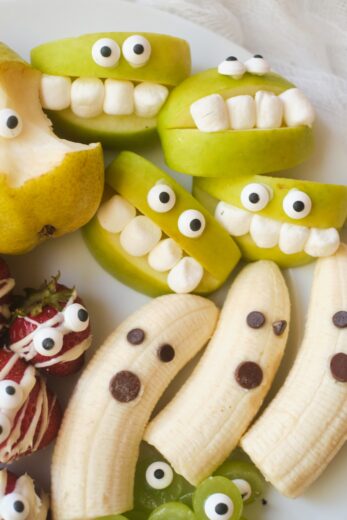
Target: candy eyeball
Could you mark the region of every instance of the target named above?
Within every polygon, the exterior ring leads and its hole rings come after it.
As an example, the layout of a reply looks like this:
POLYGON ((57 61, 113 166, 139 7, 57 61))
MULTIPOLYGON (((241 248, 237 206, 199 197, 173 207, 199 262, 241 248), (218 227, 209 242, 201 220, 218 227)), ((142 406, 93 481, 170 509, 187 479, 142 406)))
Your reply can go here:
POLYGON ((89 325, 89 314, 85 307, 78 303, 74 303, 67 306, 64 312, 64 325, 69 329, 74 332, 81 332, 87 329, 89 325))
POLYGON ((122 50, 124 58, 128 61, 131 66, 135 68, 144 66, 150 58, 151 54, 151 46, 148 40, 144 37, 140 35, 134 35, 127 38, 123 43, 122 50))
POLYGON ((6 440, 9 435, 11 431, 11 423, 9 419, 6 415, 0 413, 0 443, 1 443, 6 440))
POLYGON ((271 71, 270 66, 267 61, 263 58, 263 56, 259 54, 255 54, 252 58, 248 59, 245 63, 245 67, 248 72, 252 74, 261 76, 271 71))
POLYGON ((15 409, 21 406, 23 399, 23 391, 19 384, 11 380, 2 380, 0 383, 0 407, 7 409, 15 409))
POLYGON ((62 350, 63 344, 63 336, 61 332, 57 328, 49 327, 44 327, 38 329, 34 334, 33 339, 34 347, 37 353, 43 356, 48 357, 58 354, 62 350))
POLYGON ((121 55, 121 51, 118 43, 113 40, 109 38, 102 38, 95 42, 92 48, 92 57, 96 64, 101 66, 107 68, 115 67, 117 65, 121 55))
POLYGON ((312 202, 310 198, 306 193, 296 189, 292 189, 284 198, 283 203, 283 208, 285 212, 290 218, 299 220, 304 218, 310 214, 312 207, 312 202))
POLYGON ((29 517, 30 511, 29 503, 25 497, 18 493, 14 492, 4 496, 0 502, 0 517, 6 520, 25 520, 29 517))
POLYGON ((268 204, 270 200, 270 193, 268 189, 265 185, 257 183, 251 183, 244 187, 241 193, 241 202, 245 209, 250 211, 255 212, 259 211, 265 208, 268 204))
POLYGON ((204 511, 206 515, 209 520, 229 520, 232 516, 234 510, 234 506, 232 500, 226 495, 222 493, 215 493, 207 498, 204 505, 204 511))
POLYGON ((0 137, 8 139, 15 138, 21 133, 23 126, 21 118, 18 113, 14 110, 9 108, 5 108, 0 111, 0 137))
POLYGON ((233 77, 235 79, 241 78, 246 71, 245 65, 241 62, 234 56, 228 56, 224 61, 220 63, 218 67, 218 71, 220 74, 233 77))
POLYGON ((246 501, 250 498, 252 494, 252 490, 251 486, 248 481, 247 481, 243 479, 233 479, 232 482, 236 485, 239 490, 241 495, 244 502, 246 501))
POLYGON ((169 464, 159 461, 153 463, 149 465, 146 471, 146 481, 149 486, 154 489, 161 490, 168 488, 172 483, 174 478, 174 474, 172 469, 169 464))
POLYGON ((147 201, 150 208, 154 211, 158 213, 165 213, 171 210, 175 205, 176 201, 176 197, 175 193, 171 187, 167 185, 163 184, 157 184, 149 190, 147 197, 147 201))
POLYGON ((204 231, 206 224, 205 217, 200 211, 191 209, 185 211, 179 216, 178 223, 178 227, 181 234, 189 238, 196 238, 202 235, 204 231))

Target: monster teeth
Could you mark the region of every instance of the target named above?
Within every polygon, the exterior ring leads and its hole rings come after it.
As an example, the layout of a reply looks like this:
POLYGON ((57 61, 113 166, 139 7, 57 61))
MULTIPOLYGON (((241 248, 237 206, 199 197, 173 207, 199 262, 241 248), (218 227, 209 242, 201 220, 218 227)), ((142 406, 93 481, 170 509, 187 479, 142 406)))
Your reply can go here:
POLYGON ((40 92, 41 101, 43 108, 54 110, 62 110, 69 107, 71 100, 71 79, 67 77, 47 75, 43 74, 41 79, 40 92))
POLYGON ((337 250, 339 246, 340 242, 340 238, 337 230, 333 228, 323 229, 312 228, 308 239, 305 246, 305 252, 311 256, 316 257, 323 257, 333 255, 337 250))
POLYGON ((105 95, 103 107, 104 114, 113 115, 129 115, 133 113, 134 109, 134 87, 132 82, 128 81, 120 81, 109 79, 105 80, 105 95))
POLYGON ((120 242, 124 250, 133 256, 138 257, 148 254, 157 244, 160 240, 162 234, 161 230, 152 220, 145 216, 141 215, 131 220, 122 231, 120 237, 120 242))
POLYGON ((181 259, 171 270, 168 275, 168 280, 167 278, 168 285, 173 292, 184 294, 194 291, 198 286, 202 279, 204 274, 204 269, 195 259, 187 256, 181 259))
POLYGON ((263 129, 267 129, 280 128, 282 124, 283 110, 283 106, 281 100, 274 94, 270 92, 264 91, 258 91, 255 96, 256 111, 257 125, 256 123, 257 128, 263 129))
POLYGON ((279 97, 283 103, 284 113, 284 122, 289 127, 293 127, 301 125, 312 126, 315 118, 314 110, 310 102, 306 97, 304 93, 297 88, 291 88, 279 95, 279 97))
POLYGON ((136 215, 136 209, 124 198, 118 195, 115 195, 102 205, 99 210, 97 215, 101 226, 108 231, 112 233, 120 233, 126 226, 136 215))
POLYGON ((227 99, 226 102, 229 113, 230 123, 231 128, 235 130, 251 129, 255 126, 256 122, 256 107, 255 102, 252 96, 246 95, 240 95, 242 96, 237 96, 227 99))
POLYGON ((152 117, 156 116, 165 102, 167 98, 168 94, 168 89, 164 86, 153 83, 144 82, 137 85, 134 90, 134 96, 135 112, 137 116, 144 117, 152 117))
POLYGON ((182 258, 183 252, 179 245, 171 238, 168 238, 161 241, 153 248, 149 254, 148 258, 148 262, 151 267, 155 270, 160 272, 164 272, 168 271, 174 267, 182 258))
POLYGON ((280 233, 281 227, 281 223, 273 219, 266 218, 259 215, 254 215, 251 221, 250 234, 253 240, 258 247, 263 248, 270 248, 274 247, 278 244, 280 233))
POLYGON ((79 78, 72 82, 71 91, 71 108, 74 114, 82 118, 88 118, 95 117, 101 114, 103 110, 104 94, 104 86, 102 81, 97 78, 79 78))
POLYGON ((303 251, 308 238, 310 233, 309 228, 292 224, 284 223, 281 227, 278 245, 281 251, 286 254, 294 254, 303 251))
POLYGON ((216 132, 226 130, 229 128, 228 114, 224 100, 219 94, 214 94, 202 98, 193 103, 190 108, 191 114, 198 129, 204 132, 216 132))
POLYGON ((249 232, 250 226, 252 219, 252 214, 249 212, 228 204, 222 201, 220 201, 217 206, 215 212, 215 217, 229 233, 234 236, 241 236, 246 234, 249 232))

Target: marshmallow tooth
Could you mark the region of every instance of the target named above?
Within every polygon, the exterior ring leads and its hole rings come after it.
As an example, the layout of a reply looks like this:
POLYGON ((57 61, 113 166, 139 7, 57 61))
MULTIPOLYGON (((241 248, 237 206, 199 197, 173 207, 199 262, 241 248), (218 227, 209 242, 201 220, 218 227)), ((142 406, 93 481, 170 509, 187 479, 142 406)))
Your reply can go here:
POLYGON ((250 229, 250 234, 253 240, 258 247, 263 248, 270 248, 275 247, 278 243, 282 224, 276 220, 260 216, 261 215, 254 215, 251 222, 250 229))
POLYGON ((293 224, 283 223, 281 227, 279 239, 279 248, 283 253, 288 254, 293 254, 298 253, 304 250, 305 245, 309 237, 310 231, 307 227, 295 225, 293 224))
POLYGON ((226 130, 229 128, 228 112, 223 97, 218 94, 212 94, 196 101, 190 106, 190 111, 194 121, 198 129, 203 132, 216 132, 226 130))
POLYGON ((115 195, 101 206, 97 214, 99 222, 104 229, 112 233, 118 233, 122 231, 131 220, 135 218, 136 214, 136 209, 124 198, 118 195, 115 195))
POLYGON ((217 206, 215 212, 215 217, 218 222, 227 230, 230 235, 235 236, 242 236, 248 233, 250 228, 251 221, 253 217, 250 213, 234 206, 227 204, 226 202, 220 201, 217 206))
POLYGON ((173 292, 180 293, 187 293, 191 292, 196 289, 203 277, 204 272, 203 268, 194 258, 190 257, 184 257, 172 268, 168 275, 168 280, 167 278, 168 285, 173 292))
POLYGON ((283 111, 283 107, 281 99, 274 94, 270 92, 266 91, 258 91, 255 95, 255 99, 257 119, 257 127, 263 129, 270 129, 277 128, 281 127, 282 123, 283 111))
POLYGON ((149 254, 148 258, 148 262, 151 267, 155 270, 161 272, 169 271, 171 269, 182 259, 183 252, 179 245, 171 238, 168 238, 161 241, 153 248, 149 254))
POLYGON ((128 81, 121 81, 110 79, 105 80, 105 94, 103 108, 104 112, 109 115, 131 115, 134 111, 134 86, 132 82, 128 81))
POLYGON ((151 220, 147 217, 141 215, 136 217, 128 223, 121 233, 120 238, 120 242, 124 250, 129 254, 136 257, 144 256, 150 252, 157 244, 160 240, 162 232, 160 228, 151 220))
POLYGON ((252 96, 248 95, 241 95, 239 96, 232 97, 226 100, 227 109, 228 109, 231 127, 232 129, 237 130, 250 129, 254 127, 256 122, 256 109, 255 102, 252 96))
POLYGON ((340 239, 339 234, 336 229, 332 228, 325 229, 311 228, 310 233, 304 249, 306 253, 313 257, 323 257, 333 255, 337 250, 340 244, 340 239))
POLYGON ((136 114, 140 117, 152 117, 156 116, 165 102, 167 98, 168 94, 168 89, 164 86, 148 82, 144 82, 137 85, 134 90, 134 98, 135 110, 136 114))
POLYGON ((285 124, 289 127, 304 125, 311 127, 314 121, 315 117, 314 109, 310 102, 302 91, 297 88, 293 88, 287 90, 281 94, 279 96, 283 104, 285 124))
POLYGON ((71 108, 74 114, 82 118, 88 118, 95 117, 102 113, 103 109, 104 95, 104 86, 102 81, 97 78, 78 78, 73 81, 71 89, 71 108))
POLYGON ((69 107, 71 100, 71 79, 67 77, 42 74, 40 85, 40 97, 43 108, 54 110, 63 110, 69 107))

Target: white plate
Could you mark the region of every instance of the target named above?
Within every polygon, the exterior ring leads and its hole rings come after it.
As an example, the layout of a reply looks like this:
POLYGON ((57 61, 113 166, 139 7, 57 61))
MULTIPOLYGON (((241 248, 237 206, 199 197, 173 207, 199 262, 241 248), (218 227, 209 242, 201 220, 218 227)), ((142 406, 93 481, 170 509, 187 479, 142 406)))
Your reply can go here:
MULTIPOLYGON (((0 0, 0 38, 27 59, 30 49, 37 44, 57 38, 99 31, 150 31, 167 33, 185 38, 191 45, 194 69, 199 70, 217 65, 227 55, 234 54, 242 58, 247 57, 247 52, 219 36, 177 17, 137 5, 113 0, 97 0, 93 2, 82 0, 0 0)), ((46 244, 28 255, 8 259, 17 280, 18 287, 33 286, 60 269, 64 283, 76 285, 86 302, 92 317, 95 348, 101 343, 111 330, 129 314, 146 302, 148 298, 122 285, 102 270, 88 252, 78 232, 72 235, 46 244)), ((347 460, 347 446, 345 446, 324 474, 305 496, 294 501, 281 497, 272 487, 267 491, 268 506, 257 504, 246 509, 248 520, 329 520, 347 520, 346 474, 347 460)), ((291 173, 296 176, 301 174, 306 178, 340 183, 344 183, 347 164, 347 152, 341 140, 331 138, 322 124, 318 124, 318 144, 316 155, 305 164, 291 173)), ((287 271, 286 276, 290 286, 293 305, 293 323, 286 356, 276 381, 274 389, 279 387, 290 367, 302 335, 312 275, 312 265, 303 268, 287 271)), ((14 468, 19 471, 29 471, 41 484, 48 485, 51 448, 15 463, 14 468)), ((52 385, 56 390, 65 403, 76 378, 52 381, 52 385)), ((163 165, 161 151, 157 149, 144 152, 146 156, 163 165)), ((214 299, 221 304, 225 293, 225 289, 218 293, 214 299)), ((175 175, 187 186, 189 177, 175 175)))

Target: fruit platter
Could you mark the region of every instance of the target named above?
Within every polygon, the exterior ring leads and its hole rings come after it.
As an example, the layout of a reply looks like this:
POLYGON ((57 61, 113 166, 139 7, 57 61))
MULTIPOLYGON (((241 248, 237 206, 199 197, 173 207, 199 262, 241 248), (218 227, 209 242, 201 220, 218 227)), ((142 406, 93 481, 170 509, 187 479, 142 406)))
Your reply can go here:
POLYGON ((137 4, 113 0, 93 1, 0 0, 0 431, 0 520, 289 520, 293 518, 346 520, 347 503, 345 489, 347 461, 347 153, 343 141, 325 126, 323 111, 300 86, 300 78, 289 80, 277 72, 260 48, 248 51, 185 20, 137 4))

